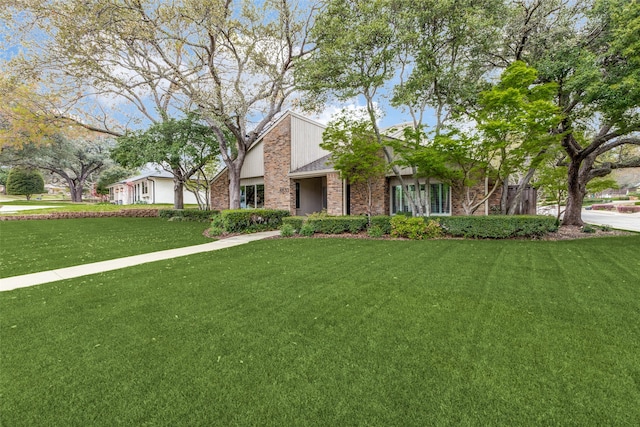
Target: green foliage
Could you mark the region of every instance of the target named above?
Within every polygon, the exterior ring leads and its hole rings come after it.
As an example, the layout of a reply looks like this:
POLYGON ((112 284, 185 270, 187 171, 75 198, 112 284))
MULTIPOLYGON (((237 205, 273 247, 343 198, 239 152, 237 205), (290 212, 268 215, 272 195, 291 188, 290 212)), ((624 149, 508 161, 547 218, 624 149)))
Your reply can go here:
POLYGON ((326 216, 322 215, 316 216, 310 215, 305 224, 311 225, 316 232, 326 234, 357 233, 366 229, 368 222, 367 216, 326 216))
POLYGON ((294 216, 290 216, 288 217, 283 217, 282 220, 283 224, 288 224, 292 226, 296 232, 300 230, 306 218, 307 217, 294 216))
POLYGON ((582 228, 582 232, 585 233, 591 234, 596 232, 596 228, 593 226, 589 224, 585 224, 582 228))
POLYGON ((596 178, 588 182, 587 187, 587 192, 592 193, 598 193, 608 189, 618 189, 619 186, 616 180, 611 178, 596 178))
POLYGON ((283 210, 259 209, 240 209, 238 210, 225 210, 220 213, 223 225, 225 231, 231 233, 248 233, 261 231, 278 229, 282 223, 282 219, 290 215, 289 211, 283 210))
POLYGON ((33 194, 44 193, 44 180, 41 174, 37 170, 22 168, 14 168, 8 173, 6 188, 8 195, 25 195, 27 200, 29 200, 33 194))
POLYGON ((370 228, 375 227, 379 228, 383 234, 387 235, 391 233, 391 216, 381 215, 376 216, 372 216, 370 219, 370 228))
POLYGON ((98 180, 96 184, 96 190, 97 194, 105 195, 109 195, 109 189, 106 187, 117 182, 134 174, 136 172, 133 170, 124 168, 120 166, 116 165, 103 171, 100 175, 98 180))
POLYGON ((384 236, 385 234, 383 230, 380 226, 374 225, 376 226, 371 226, 367 229, 367 233, 369 237, 374 238, 379 238, 384 236))
POLYGON ((219 211, 213 210, 180 209, 163 209, 158 211, 158 216, 165 219, 171 220, 175 220, 177 219, 185 221, 193 221, 208 222, 212 221, 213 218, 219 214, 219 211))
POLYGON ((440 223, 446 234, 456 237, 499 239, 518 237, 540 237, 549 232, 553 232, 557 230, 557 224, 555 218, 548 216, 512 216, 495 215, 491 216, 463 216, 441 217, 440 223))
POLYGON ((296 230, 294 228, 291 224, 282 222, 284 223, 280 226, 280 235, 283 237, 291 237, 296 234, 295 233, 296 230))
POLYGON ((444 234, 438 220, 428 219, 424 217, 415 217, 395 216, 391 218, 391 237, 400 237, 414 240, 431 239, 440 237, 444 234))
POLYGON ((306 237, 310 237, 314 235, 315 231, 315 229, 313 225, 308 223, 304 223, 301 227, 299 231, 299 234, 306 237))

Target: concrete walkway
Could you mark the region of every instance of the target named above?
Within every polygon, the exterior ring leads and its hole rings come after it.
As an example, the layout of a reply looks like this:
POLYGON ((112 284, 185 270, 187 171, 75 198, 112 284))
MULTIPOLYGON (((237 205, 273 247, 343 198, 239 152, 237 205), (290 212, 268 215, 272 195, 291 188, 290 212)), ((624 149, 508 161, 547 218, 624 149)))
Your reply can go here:
POLYGON ((269 231, 237 236, 199 245, 160 251, 82 265, 11 277, 0 279, 0 292, 72 278, 119 269, 152 262, 174 258, 231 247, 279 235, 280 231, 269 231))

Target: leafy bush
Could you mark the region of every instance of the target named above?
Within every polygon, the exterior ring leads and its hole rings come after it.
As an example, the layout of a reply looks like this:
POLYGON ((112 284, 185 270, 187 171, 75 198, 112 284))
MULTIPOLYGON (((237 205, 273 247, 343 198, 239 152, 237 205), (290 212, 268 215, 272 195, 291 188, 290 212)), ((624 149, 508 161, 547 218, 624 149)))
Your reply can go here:
POLYGON ((366 216, 330 216, 318 215, 320 216, 310 215, 304 225, 308 224, 312 226, 315 232, 327 234, 338 234, 347 232, 352 233, 357 233, 367 228, 368 220, 366 216))
POLYGON ((518 237, 539 237, 545 235, 546 233, 556 231, 558 227, 555 218, 550 216, 512 216, 497 215, 493 216, 466 216, 440 217, 440 223, 446 234, 456 237, 483 238, 491 238, 496 239, 518 237))
POLYGON ((291 217, 286 217, 282 218, 282 221, 283 225, 286 224, 291 225, 296 232, 298 232, 301 228, 304 222, 305 218, 306 217, 294 216, 289 216, 291 217))
POLYGON ((611 204, 594 204, 591 206, 593 210, 616 210, 615 205, 611 204))
POLYGON ((301 227, 299 234, 306 237, 311 237, 315 232, 314 226, 308 223, 304 223, 301 227))
POLYGON ((394 237, 402 237, 416 240, 425 238, 429 239, 442 236, 443 232, 438 221, 431 219, 427 220, 422 217, 407 217, 401 215, 391 218, 391 235, 394 237))
POLYGON ((635 201, 634 205, 639 206, 640 206, 640 201, 636 202, 635 201))
POLYGON ((369 237, 374 238, 379 238, 384 236, 385 234, 383 230, 380 226, 376 225, 375 225, 368 227, 367 233, 369 237))
POLYGON ((370 219, 370 228, 375 227, 379 227, 383 235, 387 235, 391 233, 391 216, 381 215, 377 216, 372 216, 370 219))
POLYGON ((292 225, 287 223, 283 223, 280 228, 280 235, 283 237, 290 237, 294 235, 295 234, 295 230, 293 226, 292 225))
POLYGON ((257 209, 239 209, 237 210, 225 210, 220 213, 222 218, 225 231, 232 233, 247 233, 261 231, 278 229, 282 223, 282 219, 290 215, 289 211, 283 210, 257 209))
POLYGON ((592 226, 588 224, 585 224, 582 228, 582 232, 585 233, 595 233, 596 231, 596 229, 592 226))
POLYGON ((158 211, 159 217, 170 220, 187 221, 196 221, 207 222, 212 220, 215 216, 219 214, 219 211, 213 210, 179 209, 164 209, 158 211))

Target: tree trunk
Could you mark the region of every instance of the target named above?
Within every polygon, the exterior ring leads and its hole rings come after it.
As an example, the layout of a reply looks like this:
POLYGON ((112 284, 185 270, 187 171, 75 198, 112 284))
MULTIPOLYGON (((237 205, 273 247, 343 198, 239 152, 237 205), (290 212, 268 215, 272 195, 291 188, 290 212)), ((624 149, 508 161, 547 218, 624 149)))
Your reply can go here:
POLYGON ((581 226, 584 224, 581 218, 581 214, 584 196, 586 195, 586 184, 581 183, 580 170, 581 160, 576 159, 572 159, 569 165, 568 172, 568 192, 567 203, 563 219, 563 225, 568 225, 581 226))
POLYGON ((241 165, 239 167, 235 162, 228 166, 229 186, 229 209, 241 209, 240 200, 240 179, 241 165))
MULTIPOLYGON (((520 181, 516 190, 516 192, 513 198, 507 207, 506 214, 509 215, 515 215, 516 210, 521 202, 523 190, 528 186, 530 181, 535 173, 536 169, 531 167, 526 174, 520 181)), ((502 195, 507 194, 508 197, 508 186, 504 188, 507 190, 502 195)))
POLYGON ((83 188, 81 184, 71 179, 67 179, 67 183, 69 187, 70 191, 70 197, 72 202, 82 202, 82 194, 83 188))
POLYGON ((183 188, 184 186, 181 180, 177 179, 174 179, 174 209, 184 209, 184 195, 183 188))

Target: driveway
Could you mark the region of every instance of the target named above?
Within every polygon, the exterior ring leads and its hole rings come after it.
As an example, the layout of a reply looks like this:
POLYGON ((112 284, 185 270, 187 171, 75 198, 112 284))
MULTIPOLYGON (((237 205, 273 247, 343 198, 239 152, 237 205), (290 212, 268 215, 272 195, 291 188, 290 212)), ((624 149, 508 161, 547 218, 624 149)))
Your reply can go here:
POLYGON ((60 207, 61 206, 54 206, 50 205, 46 206, 36 205, 2 205, 0 208, 0 213, 15 213, 21 211, 27 210, 40 209, 60 207))
POLYGON ((583 210, 582 213, 582 218, 584 222, 596 225, 606 225, 617 229, 640 232, 640 213, 622 213, 605 211, 583 210))

